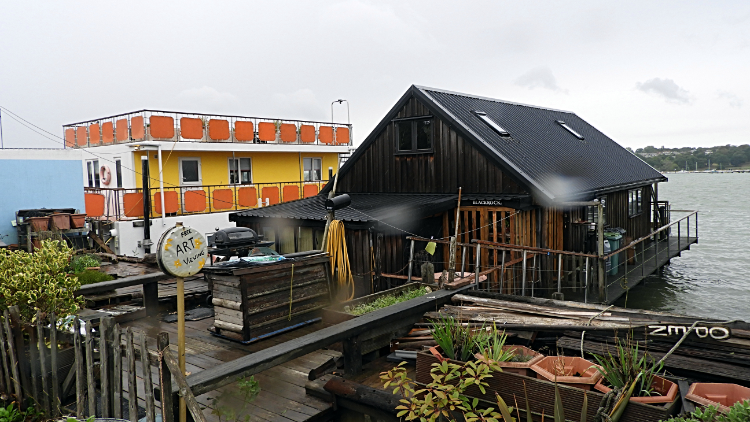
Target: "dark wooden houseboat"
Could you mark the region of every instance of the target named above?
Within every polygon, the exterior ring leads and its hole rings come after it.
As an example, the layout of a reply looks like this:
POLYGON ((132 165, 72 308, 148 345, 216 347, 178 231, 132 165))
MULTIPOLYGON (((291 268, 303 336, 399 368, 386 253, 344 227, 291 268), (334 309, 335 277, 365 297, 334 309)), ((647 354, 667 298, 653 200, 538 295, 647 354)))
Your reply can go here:
MULTIPOLYGON (((407 280, 405 273, 412 256, 408 237, 447 240, 455 231, 459 187, 461 191, 459 223, 457 271, 474 271, 479 261, 479 271, 494 268, 486 287, 510 293, 532 291, 548 297, 555 289, 570 289, 564 294, 586 300, 605 302, 613 300, 697 240, 697 215, 694 219, 692 238, 690 220, 673 230, 663 228, 670 223, 669 204, 658 199, 658 185, 667 178, 574 113, 412 85, 340 169, 336 194, 349 193, 352 206, 336 212, 336 218, 345 223, 349 256, 359 294, 367 294, 407 280), (602 258, 607 252, 597 243, 597 232, 607 227, 625 229, 619 248, 630 244, 632 250, 620 252, 615 268, 625 266, 618 279, 605 268, 602 258), (483 249, 477 261, 471 240, 491 241, 495 247, 483 249), (593 296, 587 298, 584 286, 600 286, 593 296), (603 262, 598 263, 583 264, 586 255, 603 262), (637 280, 632 274, 640 263, 637 280), (658 239, 666 239, 666 245, 659 246, 658 239), (603 217, 600 222, 597 213, 601 207, 603 217)), ((234 213, 229 218, 239 226, 248 226, 275 239, 280 252, 287 253, 319 248, 326 216, 324 202, 334 183, 329 183, 317 197, 234 213)), ((415 261, 432 259, 437 274, 447 266, 448 248, 441 242, 432 258, 421 252, 425 243, 418 243, 415 261)), ((419 275, 419 265, 414 265, 413 275, 419 275)))

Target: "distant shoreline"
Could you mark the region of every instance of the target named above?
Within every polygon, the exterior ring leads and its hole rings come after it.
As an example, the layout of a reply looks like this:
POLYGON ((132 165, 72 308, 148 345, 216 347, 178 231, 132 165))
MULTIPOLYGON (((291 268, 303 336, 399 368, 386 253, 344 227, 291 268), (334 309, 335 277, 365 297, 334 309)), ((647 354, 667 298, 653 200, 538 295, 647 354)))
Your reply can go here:
POLYGON ((685 174, 689 173, 708 174, 714 174, 737 173, 750 173, 750 169, 743 169, 739 170, 713 170, 691 171, 687 171, 683 170, 677 171, 666 171, 660 172, 663 174, 678 174, 682 173, 685 174))

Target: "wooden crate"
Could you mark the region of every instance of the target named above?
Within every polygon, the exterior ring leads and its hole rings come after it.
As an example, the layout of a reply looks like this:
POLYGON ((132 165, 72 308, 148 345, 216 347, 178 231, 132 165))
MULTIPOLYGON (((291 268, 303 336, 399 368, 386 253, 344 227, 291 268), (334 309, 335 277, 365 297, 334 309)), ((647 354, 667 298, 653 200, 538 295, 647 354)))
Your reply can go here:
POLYGON ((245 268, 227 269, 215 267, 204 268, 204 272, 211 283, 215 316, 213 331, 228 338, 240 341, 246 341, 305 322, 316 317, 315 313, 330 303, 329 285, 330 281, 329 258, 323 254, 309 257, 301 257, 272 264, 268 264, 245 268))

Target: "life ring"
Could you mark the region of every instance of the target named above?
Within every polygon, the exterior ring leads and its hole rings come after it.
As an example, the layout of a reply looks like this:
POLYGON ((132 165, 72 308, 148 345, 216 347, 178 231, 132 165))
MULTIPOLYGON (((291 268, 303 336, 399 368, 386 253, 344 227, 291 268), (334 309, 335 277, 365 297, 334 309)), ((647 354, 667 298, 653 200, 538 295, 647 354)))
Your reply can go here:
POLYGON ((111 180, 111 173, 110 169, 106 166, 101 166, 100 169, 100 178, 103 184, 108 185, 110 184, 111 180))

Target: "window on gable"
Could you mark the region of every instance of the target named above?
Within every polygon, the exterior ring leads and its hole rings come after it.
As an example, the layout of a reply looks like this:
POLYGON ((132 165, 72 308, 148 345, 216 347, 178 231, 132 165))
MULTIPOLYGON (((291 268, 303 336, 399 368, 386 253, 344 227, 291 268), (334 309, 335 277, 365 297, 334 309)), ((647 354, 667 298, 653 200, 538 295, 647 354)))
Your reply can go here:
POLYGON ((633 189, 628 191, 628 213, 630 217, 633 217, 642 214, 642 188, 638 189, 633 189))
POLYGON ((432 131, 433 122, 431 118, 417 118, 413 119, 396 121, 397 141, 397 146, 398 152, 404 153, 415 152, 428 152, 432 151, 433 145, 433 129, 432 131))

